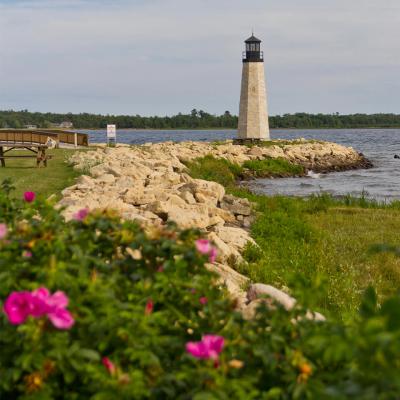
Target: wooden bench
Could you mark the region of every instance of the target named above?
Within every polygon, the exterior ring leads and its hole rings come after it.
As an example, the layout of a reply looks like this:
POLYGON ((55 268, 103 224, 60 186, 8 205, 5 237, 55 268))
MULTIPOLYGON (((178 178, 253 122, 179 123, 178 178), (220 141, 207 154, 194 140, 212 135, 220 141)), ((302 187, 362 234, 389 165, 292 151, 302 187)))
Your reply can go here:
POLYGON ((47 161, 53 157, 50 155, 46 155, 47 145, 41 144, 14 143, 8 142, 0 142, 0 158, 1 166, 5 168, 5 158, 36 158, 36 166, 39 167, 42 162, 45 168, 47 166, 47 161), (21 150, 25 149, 35 154, 33 155, 28 155, 24 154, 18 155, 17 154, 7 155, 5 154, 13 150, 21 150))

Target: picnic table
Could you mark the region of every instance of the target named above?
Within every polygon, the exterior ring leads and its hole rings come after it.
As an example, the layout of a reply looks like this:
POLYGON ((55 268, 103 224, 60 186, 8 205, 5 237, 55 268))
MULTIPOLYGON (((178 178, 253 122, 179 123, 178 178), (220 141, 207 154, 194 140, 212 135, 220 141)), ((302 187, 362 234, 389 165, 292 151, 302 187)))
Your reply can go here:
POLYGON ((50 155, 46 155, 46 151, 48 148, 48 146, 44 144, 24 143, 20 143, 0 142, 0 158, 1 166, 5 168, 5 158, 36 158, 36 166, 39 167, 42 162, 45 167, 47 167, 47 160, 53 158, 50 155), (22 154, 18 155, 18 154, 7 155, 5 154, 13 150, 21 150, 25 149, 35 154, 30 155, 22 154))

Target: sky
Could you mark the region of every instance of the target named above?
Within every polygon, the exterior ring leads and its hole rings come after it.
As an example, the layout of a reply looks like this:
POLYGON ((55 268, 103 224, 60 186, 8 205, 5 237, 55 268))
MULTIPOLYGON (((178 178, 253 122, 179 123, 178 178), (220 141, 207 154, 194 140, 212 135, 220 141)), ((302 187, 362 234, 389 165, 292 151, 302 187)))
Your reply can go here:
POLYGON ((253 31, 263 42, 269 109, 271 115, 297 112, 324 113, 357 113, 400 112, 400 0, 14 0, 0 0, 0 109, 25 109, 44 112, 89 112, 107 114, 171 115, 180 112, 186 113, 195 108, 218 114, 228 110, 237 115, 239 103, 243 42, 253 31))

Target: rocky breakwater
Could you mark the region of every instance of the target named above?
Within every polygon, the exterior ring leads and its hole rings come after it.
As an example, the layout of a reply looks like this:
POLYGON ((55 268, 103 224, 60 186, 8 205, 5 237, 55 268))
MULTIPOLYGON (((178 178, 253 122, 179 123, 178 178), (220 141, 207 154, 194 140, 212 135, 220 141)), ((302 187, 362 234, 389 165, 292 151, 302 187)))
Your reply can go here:
MULTIPOLYGON (((70 160, 76 170, 86 173, 78 178, 76 185, 66 188, 62 193, 63 197, 59 204, 67 208, 64 212, 67 219, 71 218, 79 209, 86 208, 90 210, 109 208, 118 211, 122 218, 137 221, 145 225, 162 225, 169 221, 173 221, 181 228, 196 228, 204 231, 204 235, 215 243, 218 251, 217 261, 231 265, 242 261, 241 253, 248 242, 253 242, 247 230, 251 223, 251 205, 247 199, 239 199, 225 193, 224 187, 217 183, 191 178, 186 172, 186 167, 181 161, 182 157, 188 158, 182 145, 163 144, 163 145, 132 147, 122 146, 114 148, 99 148, 93 151, 75 153, 70 160)), ((192 153, 193 159, 200 155, 192 153)))
POLYGON ((92 151, 75 153, 70 159, 75 169, 84 173, 77 181, 75 185, 65 189, 62 193, 63 197, 59 204, 65 208, 65 216, 68 220, 81 208, 96 209, 110 208, 119 212, 122 218, 136 221, 145 225, 160 226, 172 220, 181 228, 196 228, 202 230, 207 238, 212 241, 217 249, 217 262, 209 267, 217 271, 230 292, 238 301, 238 305, 247 315, 251 314, 260 297, 269 296, 289 308, 296 303, 288 295, 274 288, 265 286, 251 287, 248 292, 243 289, 250 283, 230 267, 243 261, 241 254, 249 242, 255 244, 248 232, 251 222, 252 214, 251 205, 247 199, 239 199, 225 193, 224 187, 217 183, 192 178, 186 173, 187 169, 184 163, 210 154, 218 158, 224 158, 234 163, 241 164, 249 160, 260 160, 266 158, 283 158, 295 163, 302 163, 315 169, 328 168, 333 158, 337 166, 352 166, 361 162, 362 158, 358 153, 351 149, 331 143, 309 143, 301 141, 291 145, 255 146, 251 147, 234 145, 230 142, 219 144, 192 142, 174 144, 170 142, 130 147, 125 145, 112 148, 101 146, 92 151))

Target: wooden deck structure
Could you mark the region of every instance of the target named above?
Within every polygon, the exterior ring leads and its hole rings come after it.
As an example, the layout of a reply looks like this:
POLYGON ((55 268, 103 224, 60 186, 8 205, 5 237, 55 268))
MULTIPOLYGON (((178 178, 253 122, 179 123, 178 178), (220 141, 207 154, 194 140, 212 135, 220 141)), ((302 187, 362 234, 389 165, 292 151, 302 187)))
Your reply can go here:
POLYGON ((9 143, 10 145, 15 144, 46 144, 48 137, 56 141, 58 148, 61 144, 65 144, 77 146, 88 146, 88 135, 86 134, 54 129, 0 129, 0 141, 5 146, 9 143))
POLYGON ((0 163, 1 167, 5 167, 5 158, 17 158, 24 157, 36 158, 36 165, 39 167, 41 163, 46 167, 47 161, 53 157, 46 154, 49 138, 56 142, 56 148, 61 145, 88 146, 88 135, 69 131, 50 129, 25 129, 21 130, 15 129, 0 129, 0 163), (9 154, 5 154, 13 150, 28 150, 31 154, 26 155, 17 151, 9 154))

